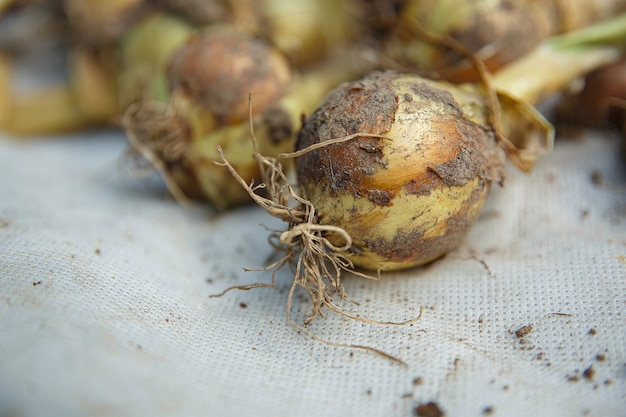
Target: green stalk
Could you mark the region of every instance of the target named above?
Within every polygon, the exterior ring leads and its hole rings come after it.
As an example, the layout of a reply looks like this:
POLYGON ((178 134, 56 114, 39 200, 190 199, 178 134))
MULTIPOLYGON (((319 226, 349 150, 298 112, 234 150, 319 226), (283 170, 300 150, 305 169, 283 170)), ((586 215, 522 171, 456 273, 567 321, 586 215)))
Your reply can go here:
POLYGON ((524 57, 503 68, 494 75, 494 82, 497 89, 512 97, 534 104, 559 91, 577 79, 593 70, 617 61, 623 55, 626 44, 626 13, 613 18, 573 32, 549 38, 524 57))

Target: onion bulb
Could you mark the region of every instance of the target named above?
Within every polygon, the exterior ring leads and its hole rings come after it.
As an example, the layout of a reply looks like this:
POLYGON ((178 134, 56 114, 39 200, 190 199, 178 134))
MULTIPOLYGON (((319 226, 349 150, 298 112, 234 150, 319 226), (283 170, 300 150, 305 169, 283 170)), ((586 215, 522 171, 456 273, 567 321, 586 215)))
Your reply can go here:
POLYGON ((169 85, 173 95, 173 100, 186 100, 203 109, 215 119, 217 125, 226 125, 245 121, 248 117, 248 98, 250 91, 257 97, 255 111, 263 111, 285 94, 290 83, 291 75, 289 65, 283 54, 263 41, 233 29, 221 28, 205 31, 189 39, 184 46, 176 51, 170 58, 168 69, 169 85))
MULTIPOLYGON (((531 104, 560 89, 593 69, 618 59, 620 47, 610 45, 626 37, 626 14, 611 20, 545 41, 541 47, 479 84, 458 85, 395 72, 377 72, 357 82, 345 84, 333 91, 308 119, 297 139, 296 166, 298 181, 305 197, 314 206, 316 223, 340 228, 351 237, 351 246, 346 255, 355 266, 374 271, 403 269, 427 263, 447 253, 457 246, 476 220, 492 183, 502 183, 506 175, 504 146, 513 162, 524 171, 530 171, 535 160, 552 147, 554 129, 531 104), (560 75, 545 77, 541 73, 534 76, 527 70, 540 66, 547 72, 553 67, 560 75)), ((329 232, 326 237, 335 247, 346 241, 345 237, 329 232)))
POLYGON ((191 37, 171 55, 167 65, 168 92, 167 101, 144 100, 130 106, 124 116, 124 126, 132 145, 160 171, 174 197, 180 200, 204 200, 221 209, 252 202, 245 190, 240 187, 225 168, 214 163, 219 157, 217 146, 222 148, 229 160, 247 181, 260 177, 259 167, 252 155, 254 150, 250 138, 250 116, 257 131, 259 149, 267 155, 276 155, 293 149, 296 131, 302 114, 312 112, 329 90, 346 80, 354 78, 355 69, 345 57, 330 61, 310 72, 292 73, 286 59, 280 51, 260 39, 227 27, 221 27, 202 31, 191 37), (253 106, 249 106, 251 94, 253 106))
POLYGON ((351 260, 356 266, 371 270, 387 270, 407 268, 431 261, 443 255, 456 246, 476 220, 492 182, 502 182, 505 177, 505 154, 488 123, 485 112, 477 111, 485 102, 479 97, 450 84, 439 83, 415 76, 383 72, 373 74, 357 82, 345 85, 335 90, 307 121, 298 137, 296 149, 303 149, 335 138, 357 135, 353 140, 328 145, 300 156, 296 163, 298 179, 304 193, 314 206, 319 223, 333 225, 343 229, 352 237, 351 260), (357 137, 360 133, 380 135, 376 137, 357 137))
POLYGON ((560 1, 544 0, 540 2, 525 0, 479 0, 469 1, 447 0, 407 0, 398 13, 396 23, 385 38, 384 52, 404 70, 428 72, 436 72, 439 77, 457 82, 473 82, 480 78, 471 63, 459 55, 424 40, 420 33, 420 27, 440 36, 451 37, 468 50, 473 52, 484 61, 491 71, 495 71, 527 53, 545 39, 551 36, 576 30, 607 19, 626 9, 626 0, 601 0, 597 1, 579 0, 560 1))
MULTIPOLYGON (((278 51, 259 39, 229 27, 216 27, 188 35, 165 55, 155 52, 148 61, 160 62, 162 70, 154 76, 152 91, 157 92, 165 81, 167 91, 158 101, 149 97, 129 106, 125 112, 123 124, 133 147, 149 160, 163 175, 170 190, 178 200, 205 198, 216 206, 221 208, 242 203, 246 195, 237 187, 228 186, 232 180, 230 176, 215 174, 218 168, 203 150, 207 144, 214 154, 217 143, 221 144, 233 160, 245 160, 255 167, 249 152, 240 153, 238 147, 240 132, 246 132, 248 123, 248 98, 250 92, 259 95, 259 103, 254 112, 259 122, 267 120, 274 130, 268 139, 268 143, 283 144, 282 126, 287 122, 290 134, 293 130, 290 118, 272 116, 272 110, 291 86, 291 73, 287 61, 278 51)), ((244 164, 236 163, 243 172, 254 175, 244 164)), ((249 149, 249 140, 245 140, 242 149, 249 149)), ((178 28, 175 33, 186 33, 185 28, 178 28)), ((282 144, 278 151, 286 149, 282 144)))

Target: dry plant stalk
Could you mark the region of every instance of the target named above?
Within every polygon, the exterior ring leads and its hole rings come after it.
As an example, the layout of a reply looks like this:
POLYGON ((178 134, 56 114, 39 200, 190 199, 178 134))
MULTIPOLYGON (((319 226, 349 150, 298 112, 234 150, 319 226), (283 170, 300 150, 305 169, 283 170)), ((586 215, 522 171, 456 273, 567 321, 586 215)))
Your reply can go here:
MULTIPOLYGON (((350 260, 348 251, 352 244, 351 236, 340 227, 318 224, 314 205, 305 197, 298 193, 285 174, 280 159, 296 157, 320 147, 342 142, 365 136, 385 138, 380 135, 356 134, 315 145, 308 149, 275 157, 264 156, 259 152, 253 128, 252 117, 250 117, 250 133, 255 149, 254 158, 259 165, 262 182, 248 184, 228 161, 221 148, 217 148, 222 161, 215 163, 225 166, 256 203, 270 214, 288 223, 290 227, 285 231, 274 231, 270 237, 272 247, 285 253, 280 259, 256 271, 264 271, 273 270, 271 283, 260 283, 233 286, 211 297, 220 297, 231 290, 247 290, 255 288, 273 288, 276 284, 276 273, 286 265, 294 267, 294 279, 290 287, 286 308, 286 323, 313 338, 333 346, 365 350, 372 352, 399 363, 406 365, 402 360, 381 350, 369 346, 335 343, 320 337, 304 327, 292 321, 290 315, 294 293, 297 287, 302 287, 307 291, 312 303, 312 313, 303 321, 306 326, 318 315, 324 317, 324 307, 344 317, 372 324, 391 325, 404 325, 419 320, 422 313, 422 309, 417 317, 402 322, 378 321, 350 314, 335 304, 333 298, 337 295, 340 299, 359 304, 348 298, 341 280, 342 271, 366 278, 379 280, 380 276, 372 276, 356 271, 353 264, 350 260), (332 244, 328 238, 329 234, 344 241, 342 245, 332 244), (295 206, 289 206, 291 201, 295 201, 295 206)), ((250 96, 250 115, 252 114, 250 96)))

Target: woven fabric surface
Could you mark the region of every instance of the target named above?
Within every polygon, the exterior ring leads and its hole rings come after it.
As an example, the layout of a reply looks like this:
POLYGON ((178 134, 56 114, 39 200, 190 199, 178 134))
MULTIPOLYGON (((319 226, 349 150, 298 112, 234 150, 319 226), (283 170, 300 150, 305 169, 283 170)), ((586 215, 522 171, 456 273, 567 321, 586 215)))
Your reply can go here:
MULTIPOLYGON (((401 321, 421 314, 419 321, 403 326, 369 324, 328 313, 307 327, 318 336, 337 343, 365 345, 380 349, 405 361, 406 367, 370 352, 336 347, 312 339, 286 324, 285 307, 292 275, 288 268, 278 273, 277 288, 230 292, 219 298, 208 297, 233 285, 272 280, 269 272, 244 272, 243 267, 263 267, 272 253, 265 230, 285 227, 255 206, 219 214, 206 207, 184 207, 169 198, 157 182, 131 176, 123 156, 128 143, 120 132, 102 132, 28 141, 0 138, 0 416, 312 416, 415 416, 418 405, 433 402, 448 416, 623 416, 626 405, 626 174, 620 138, 591 131, 577 140, 559 140, 555 149, 527 176, 511 168, 505 187, 494 187, 479 220, 458 249, 430 265, 404 272, 383 274, 380 281, 347 276, 344 281, 349 296, 360 304, 339 303, 347 311, 376 320, 401 321)), ((305 293, 296 294, 291 317, 299 322, 311 310, 305 293)))

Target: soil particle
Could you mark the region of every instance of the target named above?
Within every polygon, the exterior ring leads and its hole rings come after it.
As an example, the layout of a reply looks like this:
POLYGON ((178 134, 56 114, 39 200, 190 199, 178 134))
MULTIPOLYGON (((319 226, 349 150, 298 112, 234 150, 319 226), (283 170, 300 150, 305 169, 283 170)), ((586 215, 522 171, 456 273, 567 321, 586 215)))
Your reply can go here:
POLYGON ((593 366, 589 366, 589 367, 585 369, 582 373, 582 376, 586 379, 592 381, 596 373, 595 368, 594 370, 593 366))
POLYGON ((447 107, 453 113, 459 116, 463 113, 462 109, 452 94, 448 91, 439 88, 435 88, 427 83, 423 82, 414 84, 412 87, 413 92, 418 96, 426 100, 440 103, 447 107))
POLYGON ((603 176, 602 172, 596 169, 597 170, 593 170, 590 177, 591 177, 591 180, 592 184, 597 185, 602 185, 603 183, 603 176))
POLYGON ((415 415, 419 417, 441 417, 445 416, 444 412, 440 409, 437 403, 433 402, 429 402, 422 404, 418 405, 415 409, 415 415))
POLYGON ((518 338, 522 338, 529 334, 532 330, 533 329, 533 325, 532 324, 521 327, 514 332, 516 337, 518 338))
POLYGON ((375 190, 377 189, 368 191, 368 197, 370 201, 379 206, 390 206, 392 205, 391 201, 395 195, 393 193, 382 190, 375 190))
POLYGON ((404 184, 404 188, 408 194, 419 196, 422 195, 429 195, 432 191, 435 186, 442 180, 440 176, 436 174, 433 170, 428 170, 420 180, 420 181, 411 180, 404 184))

